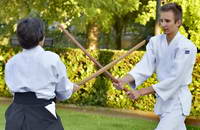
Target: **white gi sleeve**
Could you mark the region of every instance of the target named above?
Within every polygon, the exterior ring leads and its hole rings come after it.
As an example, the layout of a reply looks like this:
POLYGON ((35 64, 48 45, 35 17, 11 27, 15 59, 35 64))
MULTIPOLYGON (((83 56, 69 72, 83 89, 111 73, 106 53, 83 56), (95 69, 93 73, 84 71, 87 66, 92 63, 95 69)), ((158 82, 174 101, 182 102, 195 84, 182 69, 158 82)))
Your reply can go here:
POLYGON ((70 98, 71 94, 72 96, 73 90, 73 85, 75 85, 71 82, 70 81, 67 76, 67 73, 66 68, 63 62, 59 60, 56 67, 57 73, 57 78, 58 80, 55 91, 56 93, 56 98, 59 100, 65 100, 69 98, 70 98))
POLYGON ((137 63, 133 69, 127 74, 130 74, 135 80, 135 84, 129 84, 133 87, 131 88, 135 88, 145 81, 149 77, 154 73, 155 69, 155 61, 156 63, 155 50, 153 48, 153 43, 151 39, 150 40, 146 47, 146 52, 139 63, 137 63))
POLYGON ((179 48, 176 53, 176 58, 175 56, 174 62, 169 73, 169 77, 164 80, 154 85, 153 84, 153 88, 160 97, 165 101, 174 95, 176 91, 180 88, 183 83, 184 86, 185 81, 183 80, 186 80, 186 76, 188 76, 188 73, 191 68, 193 68, 193 66, 195 62, 197 50, 193 48, 179 48))

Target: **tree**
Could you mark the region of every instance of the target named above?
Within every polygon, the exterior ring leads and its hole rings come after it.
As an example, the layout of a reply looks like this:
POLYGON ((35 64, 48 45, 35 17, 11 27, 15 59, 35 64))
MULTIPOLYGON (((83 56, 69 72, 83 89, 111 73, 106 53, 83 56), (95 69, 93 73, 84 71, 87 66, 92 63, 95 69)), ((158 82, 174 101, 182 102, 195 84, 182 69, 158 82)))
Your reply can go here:
POLYGON ((156 4, 157 6, 156 0, 143 0, 141 5, 140 6, 138 13, 138 16, 136 17, 134 22, 137 23, 137 28, 139 37, 142 37, 143 39, 150 35, 151 36, 155 35, 155 31, 156 17, 156 4))
MULTIPOLYGON (((156 2, 161 2, 158 0, 93 0, 8 0, 0 0, 0 4, 1 8, 0 13, 0 41, 5 38, 9 38, 15 31, 17 21, 22 18, 28 16, 34 16, 41 17, 45 22, 47 26, 54 21, 58 21, 65 24, 66 28, 69 27, 75 27, 75 31, 85 34, 87 40, 87 44, 88 48, 98 48, 99 40, 100 35, 105 35, 104 37, 108 38, 107 42, 113 40, 116 43, 117 49, 121 49, 121 41, 123 33, 127 31, 132 31, 134 35, 139 35, 143 36, 154 32, 153 30, 155 26, 156 20, 156 2), (115 37, 114 40, 109 37, 111 36, 115 37), (115 35, 111 33, 115 31, 115 35)), ((183 26, 181 26, 180 30, 184 35, 190 39, 200 48, 200 14, 199 16, 200 8, 200 1, 194 0, 189 0, 185 1, 181 0, 164 0, 167 2, 176 2, 183 6, 183 26)))
POLYGON ((9 37, 14 33, 16 26, 18 20, 24 17, 30 16, 35 17, 40 17, 45 21, 46 25, 50 24, 54 21, 58 21, 62 23, 69 24, 70 20, 79 15, 79 8, 77 5, 78 3, 73 0, 47 0, 48 1, 42 0, 1 0, 0 3, 1 8, 0 13, 0 20, 1 18, 0 24, 4 24, 4 32, 0 32, 4 35, 1 35, 0 39, 3 37, 9 37))
POLYGON ((117 49, 121 49, 121 39, 123 31, 123 30, 127 25, 130 21, 132 21, 134 17, 131 17, 136 15, 138 14, 136 14, 139 8, 140 2, 139 0, 126 0, 128 1, 121 0, 112 0, 112 1, 105 3, 103 3, 103 7, 108 11, 106 12, 110 12, 112 16, 112 26, 115 31, 116 34, 115 41, 117 45, 117 49))
POLYGON ((110 1, 104 0, 76 0, 79 2, 79 6, 83 9, 82 14, 80 18, 76 18, 75 22, 74 20, 75 25, 79 27, 79 30, 86 32, 88 37, 88 47, 94 47, 94 44, 98 44, 98 39, 99 35, 98 35, 100 31, 106 33, 106 34, 110 33, 112 27, 115 30, 116 34, 115 42, 117 43, 117 49, 121 49, 121 39, 122 31, 128 21, 127 16, 132 12, 137 10, 139 6, 139 0, 130 0, 126 1, 122 0, 108 0, 110 1))

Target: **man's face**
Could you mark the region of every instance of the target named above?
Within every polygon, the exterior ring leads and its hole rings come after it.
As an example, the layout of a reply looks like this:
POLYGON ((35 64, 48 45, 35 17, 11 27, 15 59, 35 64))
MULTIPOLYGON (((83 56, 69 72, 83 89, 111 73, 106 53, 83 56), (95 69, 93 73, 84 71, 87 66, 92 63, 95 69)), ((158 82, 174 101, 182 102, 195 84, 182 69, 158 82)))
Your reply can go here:
POLYGON ((161 26, 163 30, 166 35, 173 34, 178 31, 179 26, 181 25, 181 21, 180 20, 176 21, 175 22, 175 17, 173 12, 171 11, 163 11, 165 12, 160 12, 160 26, 161 26))

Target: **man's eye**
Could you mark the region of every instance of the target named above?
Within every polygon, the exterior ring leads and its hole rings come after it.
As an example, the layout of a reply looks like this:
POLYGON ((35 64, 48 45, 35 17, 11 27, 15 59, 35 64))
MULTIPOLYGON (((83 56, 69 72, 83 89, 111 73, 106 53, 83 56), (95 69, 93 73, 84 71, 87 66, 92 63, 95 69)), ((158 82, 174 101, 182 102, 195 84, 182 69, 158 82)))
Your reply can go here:
POLYGON ((166 20, 167 23, 171 21, 170 20, 166 20))

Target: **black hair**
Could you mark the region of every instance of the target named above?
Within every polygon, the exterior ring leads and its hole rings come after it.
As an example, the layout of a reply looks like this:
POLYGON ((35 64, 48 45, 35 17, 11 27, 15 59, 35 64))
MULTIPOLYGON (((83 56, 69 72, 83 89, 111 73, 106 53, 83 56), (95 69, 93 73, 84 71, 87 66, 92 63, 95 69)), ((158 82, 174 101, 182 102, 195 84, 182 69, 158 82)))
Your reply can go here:
POLYGON ((33 18, 29 17, 31 18, 25 18, 21 20, 20 21, 17 26, 17 37, 19 42, 22 47, 22 48, 26 49, 30 49, 33 48, 39 44, 39 42, 43 40, 44 36, 44 25, 42 21, 43 20, 41 20, 37 18, 33 18))
POLYGON ((181 20, 182 22, 182 7, 176 3, 169 3, 164 5, 160 8, 160 12, 172 11, 173 12, 175 17, 175 21, 181 20))

